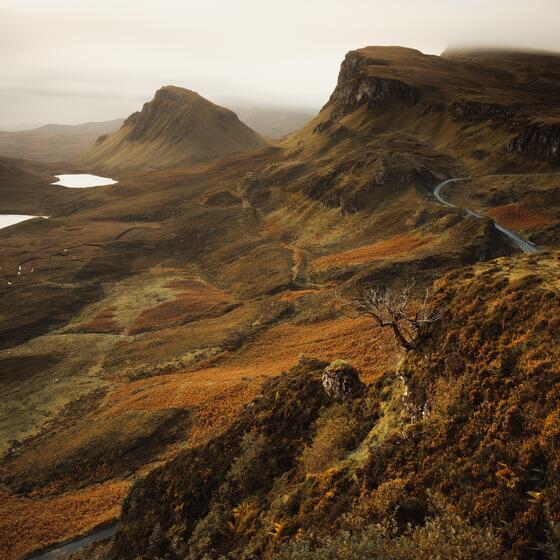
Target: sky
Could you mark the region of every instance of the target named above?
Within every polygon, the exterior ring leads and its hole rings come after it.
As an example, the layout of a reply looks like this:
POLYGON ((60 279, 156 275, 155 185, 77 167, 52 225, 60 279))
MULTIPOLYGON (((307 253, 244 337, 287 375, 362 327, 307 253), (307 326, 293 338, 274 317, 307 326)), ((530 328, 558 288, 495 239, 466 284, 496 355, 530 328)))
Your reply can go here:
POLYGON ((326 102, 335 84, 340 63, 347 51, 369 45, 398 45, 412 47, 431 54, 440 54, 447 46, 509 46, 560 51, 560 0, 324 0, 0 0, 0 131, 56 123, 72 124, 121 118, 140 108, 160 86, 171 84, 191 88, 210 100, 224 105, 255 104, 317 110, 326 102))

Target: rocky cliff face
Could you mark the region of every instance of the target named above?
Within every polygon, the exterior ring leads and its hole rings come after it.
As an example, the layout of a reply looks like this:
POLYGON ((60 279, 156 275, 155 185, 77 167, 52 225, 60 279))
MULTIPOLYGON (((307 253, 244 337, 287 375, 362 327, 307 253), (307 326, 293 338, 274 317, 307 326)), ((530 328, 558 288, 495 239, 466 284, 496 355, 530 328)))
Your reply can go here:
POLYGON ((517 153, 522 155, 539 159, 544 159, 556 162, 560 160, 560 125, 544 125, 534 124, 523 129, 521 133, 507 144, 507 151, 510 153, 517 153))
POLYGON ((508 119, 515 116, 515 111, 511 107, 497 103, 486 102, 482 102, 460 99, 451 104, 449 108, 450 113, 459 120, 479 122, 485 120, 494 118, 497 119, 508 119))
POLYGON ((303 130, 307 133, 294 135, 298 159, 323 162, 298 182, 299 190, 309 199, 319 201, 329 208, 340 208, 343 214, 357 213, 367 208, 379 207, 412 186, 427 194, 441 176, 460 174, 482 175, 502 172, 506 169, 522 172, 529 168, 526 157, 539 160, 542 170, 559 159, 558 125, 527 125, 534 122, 549 122, 556 110, 549 93, 560 86, 549 67, 555 68, 557 57, 550 58, 532 54, 520 57, 514 53, 473 53, 460 56, 430 56, 415 50, 396 47, 367 47, 347 54, 341 65, 336 87, 320 114, 303 130), (535 68, 543 78, 544 88, 534 80, 535 68))
POLYGON ((335 106, 335 113, 340 116, 350 113, 365 105, 370 108, 379 107, 392 101, 409 106, 417 104, 420 99, 420 92, 414 87, 401 80, 376 76, 374 70, 376 66, 386 67, 391 63, 382 59, 373 59, 363 56, 359 51, 353 51, 346 56, 341 66, 337 85, 326 106, 335 106))

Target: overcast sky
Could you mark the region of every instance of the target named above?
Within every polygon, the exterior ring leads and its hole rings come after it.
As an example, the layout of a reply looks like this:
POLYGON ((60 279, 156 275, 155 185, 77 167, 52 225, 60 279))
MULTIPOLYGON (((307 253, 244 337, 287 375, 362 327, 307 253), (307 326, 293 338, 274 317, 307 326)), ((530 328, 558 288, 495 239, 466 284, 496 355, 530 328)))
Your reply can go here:
POLYGON ((0 130, 50 122, 74 123, 123 117, 140 108, 162 84, 185 86, 216 102, 231 103, 242 101, 256 103, 318 108, 326 101, 336 81, 339 65, 346 51, 368 45, 404 45, 437 55, 449 45, 507 45, 560 51, 560 0, 170 0, 0 0, 0 130))

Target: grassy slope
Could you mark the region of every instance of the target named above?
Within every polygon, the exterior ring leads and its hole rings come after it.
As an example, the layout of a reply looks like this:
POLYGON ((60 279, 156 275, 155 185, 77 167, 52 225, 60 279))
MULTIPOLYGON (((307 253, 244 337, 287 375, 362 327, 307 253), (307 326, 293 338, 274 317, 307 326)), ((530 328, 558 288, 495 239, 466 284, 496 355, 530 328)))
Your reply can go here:
POLYGON ((119 130, 110 135, 99 138, 89 151, 77 160, 82 165, 119 172, 143 169, 151 169, 205 162, 234 153, 240 153, 258 149, 267 145, 266 141, 238 119, 233 112, 213 104, 192 91, 172 86, 167 86, 157 91, 153 101, 145 104, 141 111, 130 116, 119 130))
POLYGON ((49 215, 55 206, 73 198, 77 195, 77 191, 50 184, 56 181, 54 174, 60 172, 60 167, 52 164, 0 157, 0 213, 8 214, 49 215))

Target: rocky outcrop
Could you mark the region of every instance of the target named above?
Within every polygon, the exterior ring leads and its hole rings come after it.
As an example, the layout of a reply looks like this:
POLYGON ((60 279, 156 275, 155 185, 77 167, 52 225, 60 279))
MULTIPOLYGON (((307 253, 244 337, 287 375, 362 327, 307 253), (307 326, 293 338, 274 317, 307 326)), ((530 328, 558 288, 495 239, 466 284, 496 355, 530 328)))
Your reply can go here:
POLYGON ((367 183, 360 181, 356 177, 352 183, 348 184, 341 181, 342 173, 351 173, 350 164, 339 166, 325 174, 311 174, 303 183, 302 191, 305 197, 319 202, 327 208, 339 208, 342 214, 346 215, 357 212, 363 208, 365 204, 365 193, 367 189, 367 183))
POLYGON ((324 371, 322 378, 322 383, 325 390, 328 395, 335 400, 339 401, 348 400, 360 395, 364 391, 364 386, 360 379, 358 371, 347 362, 340 360, 336 360, 329 365, 324 371))
POLYGON ((336 87, 326 106, 335 106, 334 114, 340 116, 350 113, 365 105, 373 109, 391 101, 410 106, 416 105, 420 99, 420 92, 413 86, 401 80, 371 75, 367 70, 369 66, 379 66, 379 63, 363 56, 357 52, 350 52, 342 63, 336 87))
POLYGON ((508 153, 516 153, 539 159, 544 159, 554 161, 560 161, 560 124, 549 125, 541 124, 535 124, 525 128, 520 135, 514 138, 509 141, 506 148, 508 153))
POLYGON ((347 215, 362 211, 369 206, 377 204, 380 199, 387 201, 394 197, 407 188, 413 187, 422 195, 429 194, 438 178, 427 166, 421 165, 396 152, 387 157, 383 154, 366 151, 361 156, 341 162, 323 171, 308 174, 301 182, 301 191, 306 198, 319 202, 327 208, 338 208, 343 215, 347 215))
POLYGON ((384 185, 387 181, 387 170, 383 167, 379 169, 375 157, 368 152, 362 157, 342 162, 327 171, 309 174, 302 183, 302 191, 305 197, 319 202, 327 208, 339 208, 342 214, 346 215, 358 212, 366 207, 370 195, 376 188, 384 185))
POLYGON ((482 102, 459 99, 451 104, 449 109, 452 115, 459 120, 477 122, 497 118, 510 118, 515 116, 515 112, 511 107, 497 103, 482 102))

